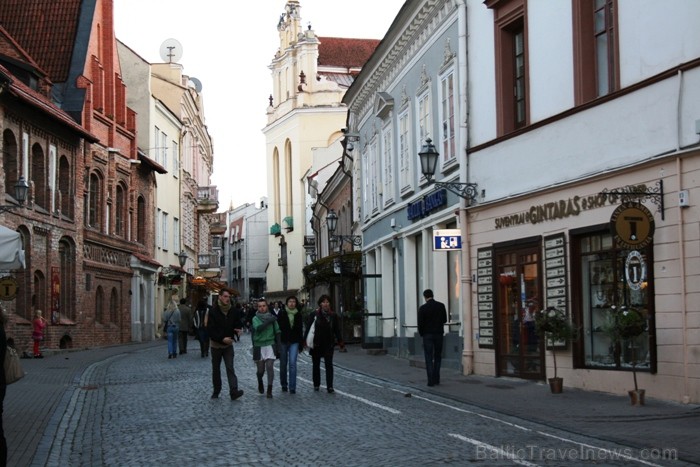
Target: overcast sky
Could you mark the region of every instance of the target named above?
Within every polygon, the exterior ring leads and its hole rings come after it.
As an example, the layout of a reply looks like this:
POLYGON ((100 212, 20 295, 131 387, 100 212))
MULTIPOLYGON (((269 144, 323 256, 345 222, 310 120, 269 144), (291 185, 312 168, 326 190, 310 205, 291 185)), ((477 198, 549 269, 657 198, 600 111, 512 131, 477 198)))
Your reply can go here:
MULTIPOLYGON (((114 0, 116 37, 150 63, 162 62, 159 51, 165 39, 173 38, 181 43, 183 51, 181 61, 184 74, 196 78, 202 83, 205 120, 214 143, 214 172, 211 183, 218 186, 220 211, 246 203, 257 203, 267 192, 266 182, 265 141, 262 130, 266 124, 266 110, 272 87, 269 65, 279 45, 277 25, 287 0, 260 0, 252 2, 220 0, 114 0)), ((347 2, 335 0, 300 0, 302 23, 305 27, 310 23, 317 36, 382 39, 405 0, 354 0, 347 2)))

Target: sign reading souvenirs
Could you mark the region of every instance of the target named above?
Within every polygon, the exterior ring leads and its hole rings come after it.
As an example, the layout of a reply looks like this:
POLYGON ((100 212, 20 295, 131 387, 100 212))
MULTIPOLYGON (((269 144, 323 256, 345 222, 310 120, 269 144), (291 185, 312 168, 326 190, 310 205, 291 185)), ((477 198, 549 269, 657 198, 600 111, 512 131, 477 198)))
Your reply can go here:
POLYGON ((441 189, 428 194, 416 202, 408 204, 407 209, 407 218, 410 220, 423 217, 429 214, 433 211, 447 204, 447 192, 445 189, 441 189))
POLYGON ((433 230, 433 251, 461 250, 462 243, 461 232, 459 229, 445 229, 441 230, 433 230))
POLYGON ((477 300, 479 324, 478 339, 479 348, 493 348, 494 344, 494 288, 493 279, 494 275, 493 256, 493 250, 489 248, 477 250, 477 300))
MULTIPOLYGON (((564 234, 558 234, 544 239, 544 246, 545 250, 544 255, 546 294, 546 307, 554 307, 561 310, 567 310, 567 301, 566 248, 566 242, 564 234)), ((566 342, 552 342, 548 339, 547 344, 547 348, 562 348, 566 347, 566 342)))
POLYGON ((647 270, 646 263, 642 255, 639 251, 634 250, 629 252, 625 264, 625 274, 626 282, 630 289, 635 290, 639 290, 643 288, 646 280, 647 270))
POLYGON ((611 229, 618 245, 623 248, 630 249, 641 249, 648 245, 652 240, 655 227, 653 216, 651 212, 641 204, 633 203, 624 203, 617 207, 614 211, 610 219, 611 229))
MULTIPOLYGON (((585 196, 576 196, 566 199, 557 200, 539 205, 533 205, 526 211, 505 216, 495 219, 495 228, 498 229, 508 228, 526 224, 536 224, 548 221, 552 221, 580 215, 584 211, 590 210, 616 204, 622 199, 622 196, 615 193, 603 192, 585 196)), ((627 186, 619 190, 621 192, 646 192, 648 187, 644 184, 627 186)))

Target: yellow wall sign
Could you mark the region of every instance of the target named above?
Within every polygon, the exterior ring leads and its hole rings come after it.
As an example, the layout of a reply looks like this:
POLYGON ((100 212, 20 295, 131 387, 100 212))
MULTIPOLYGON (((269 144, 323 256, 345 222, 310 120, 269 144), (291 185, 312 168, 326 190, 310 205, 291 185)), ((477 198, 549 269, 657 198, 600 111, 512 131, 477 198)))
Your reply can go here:
POLYGON ((18 284, 15 278, 11 276, 7 276, 0 278, 0 300, 6 301, 15 300, 18 290, 18 284))
POLYGON ((633 249, 639 249, 643 248, 649 244, 653 238, 655 227, 653 216, 651 212, 641 204, 631 203, 623 203, 615 209, 611 217, 611 228, 617 242, 622 248, 633 249))

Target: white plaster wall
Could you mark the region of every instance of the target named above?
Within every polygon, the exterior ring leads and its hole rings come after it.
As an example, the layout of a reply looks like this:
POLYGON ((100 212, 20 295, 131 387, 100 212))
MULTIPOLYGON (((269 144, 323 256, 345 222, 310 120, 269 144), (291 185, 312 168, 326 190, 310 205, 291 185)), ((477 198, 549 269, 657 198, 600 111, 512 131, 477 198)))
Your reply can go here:
POLYGON ((468 127, 468 146, 474 146, 490 140, 496 137, 496 93, 494 27, 492 11, 485 7, 482 0, 467 0, 467 35, 468 63, 468 127))

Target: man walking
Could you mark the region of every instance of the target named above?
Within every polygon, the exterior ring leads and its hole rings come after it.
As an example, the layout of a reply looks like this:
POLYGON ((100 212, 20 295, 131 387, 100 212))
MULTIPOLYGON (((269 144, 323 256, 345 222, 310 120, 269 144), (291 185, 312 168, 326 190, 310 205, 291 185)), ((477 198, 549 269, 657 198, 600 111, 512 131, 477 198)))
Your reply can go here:
POLYGON ((233 347, 234 335, 241 335, 241 325, 240 320, 233 309, 230 302, 231 298, 229 289, 222 289, 219 297, 208 314, 207 323, 207 330, 210 340, 210 348, 212 360, 212 374, 213 388, 212 399, 218 398, 222 388, 220 364, 223 359, 228 381, 231 400, 237 399, 243 395, 243 391, 238 389, 237 379, 234 369, 234 351, 233 347))
POLYGON ((181 298, 178 308, 180 312, 179 333, 179 354, 182 355, 187 353, 187 343, 190 329, 192 325, 192 311, 185 298, 181 298))
POLYGON ((424 352, 427 376, 428 380, 428 386, 440 385, 440 372, 442 351, 443 343, 444 325, 447 321, 447 316, 446 309, 443 303, 435 301, 432 289, 427 289, 422 293, 426 303, 419 308, 418 315, 418 331, 423 341, 424 352))

